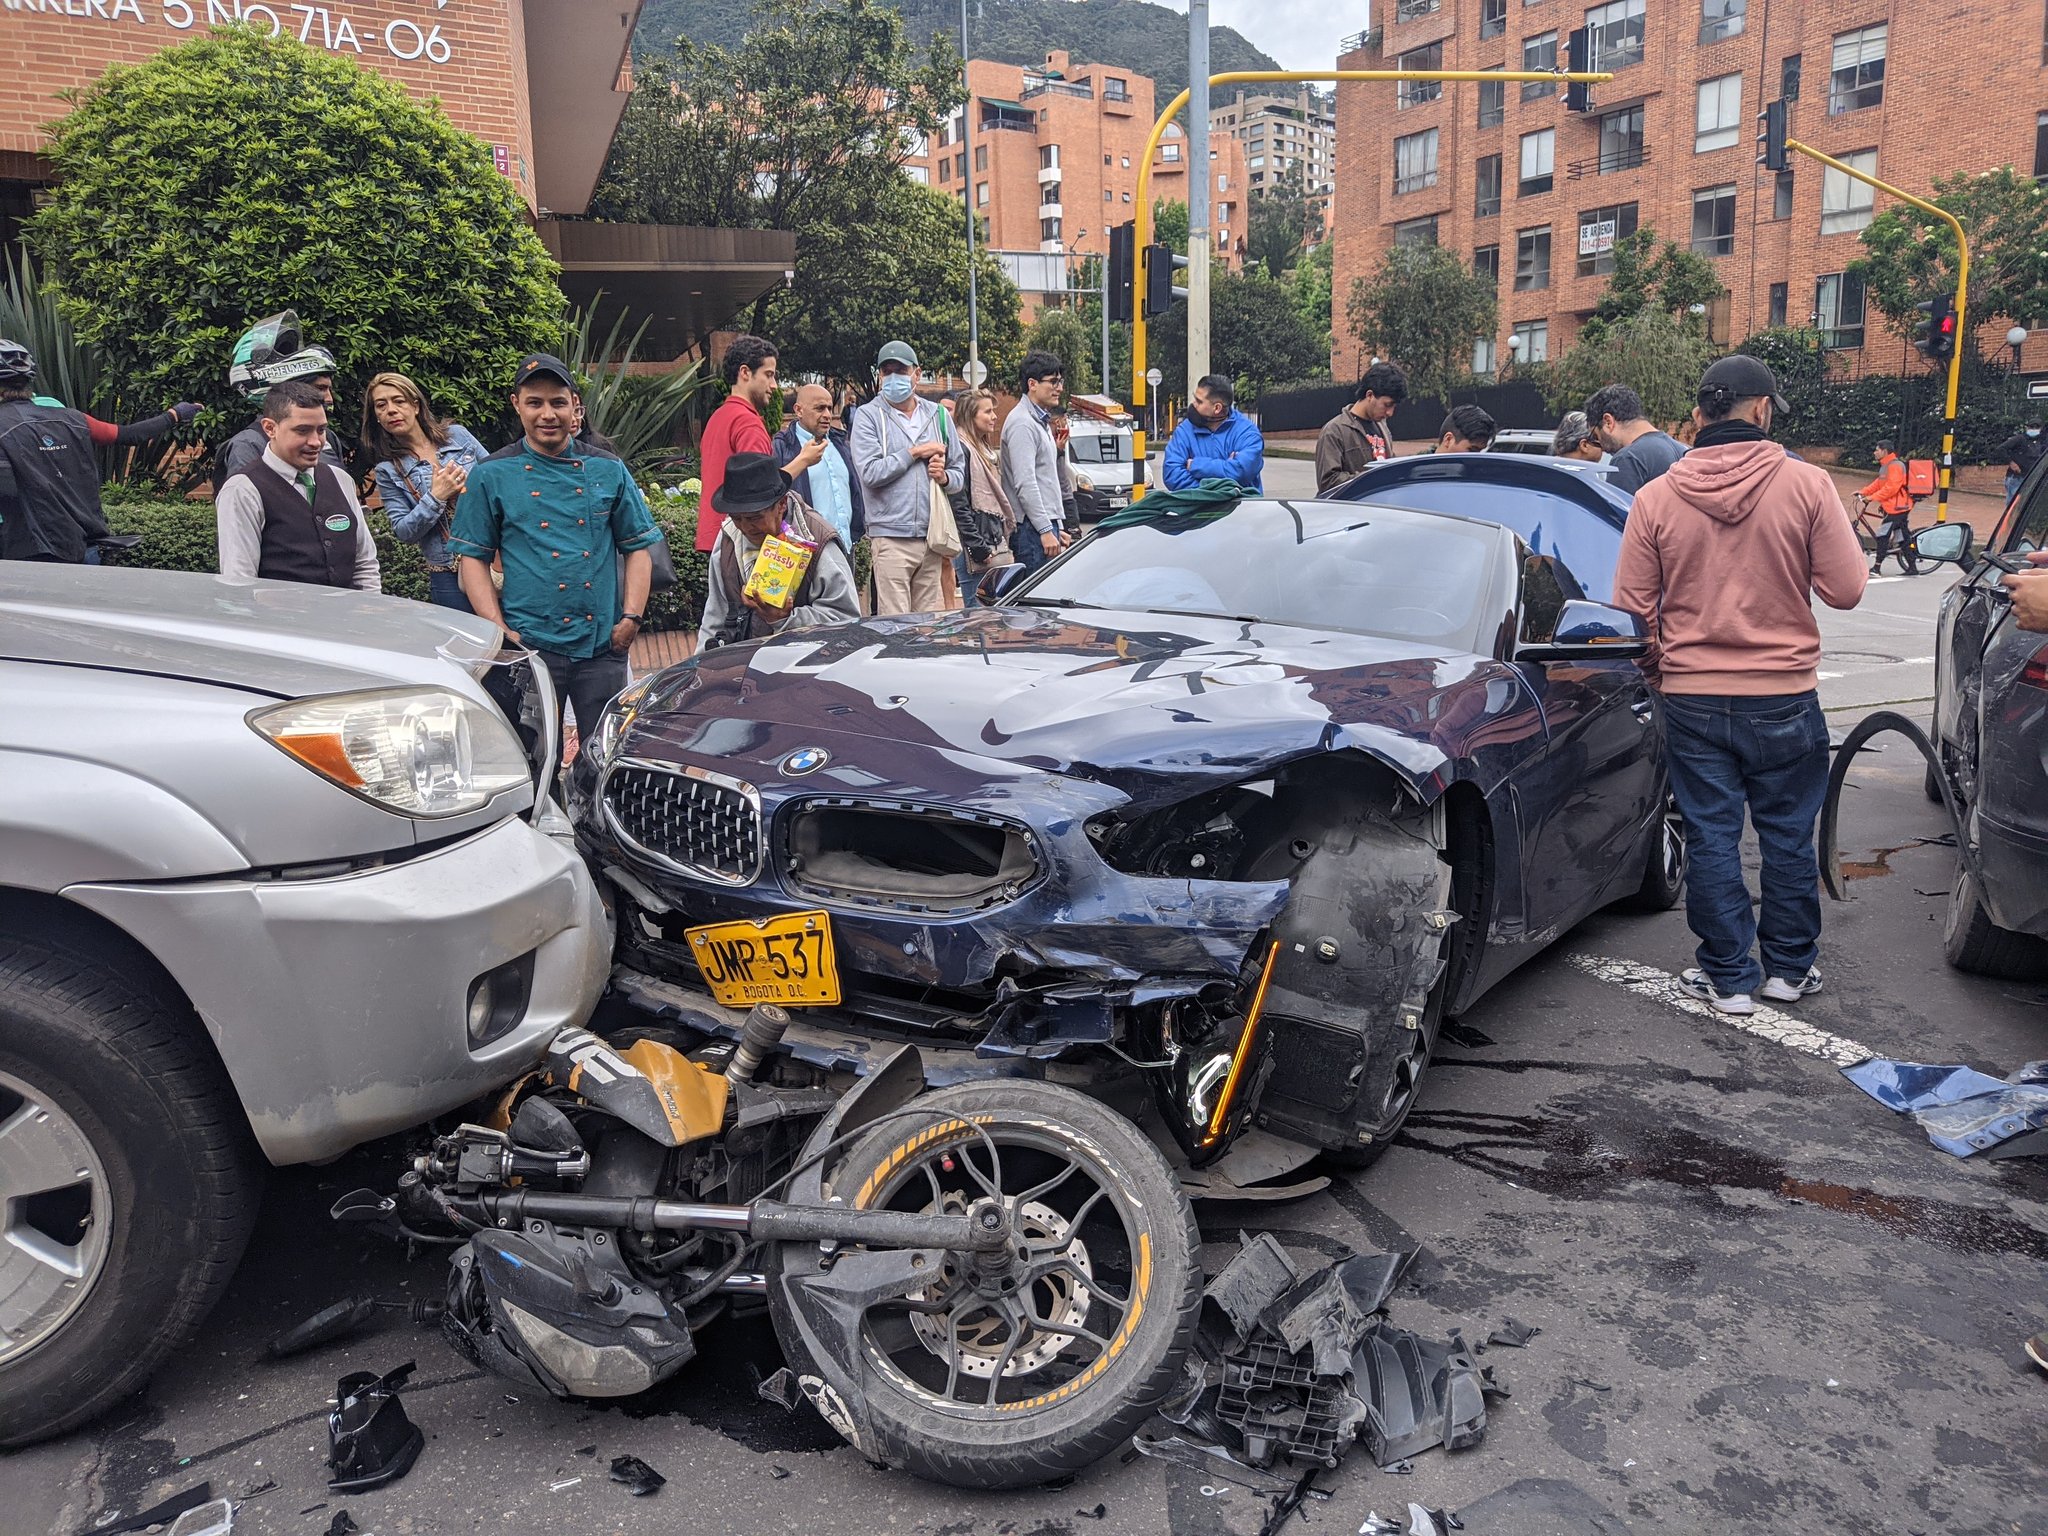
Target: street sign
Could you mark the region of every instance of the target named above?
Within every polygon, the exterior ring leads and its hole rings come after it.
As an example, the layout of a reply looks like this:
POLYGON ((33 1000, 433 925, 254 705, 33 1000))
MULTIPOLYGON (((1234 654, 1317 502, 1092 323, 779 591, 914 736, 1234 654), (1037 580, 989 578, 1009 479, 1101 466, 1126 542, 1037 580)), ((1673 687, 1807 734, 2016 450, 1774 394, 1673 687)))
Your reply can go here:
POLYGON ((970 386, 979 388, 986 380, 989 372, 987 364, 979 359, 975 359, 966 364, 965 375, 970 386))
POLYGON ((2048 379, 2029 379, 2027 383, 2026 389, 2027 399, 2041 399, 2048 398, 2048 379))
POLYGON ((1156 388, 1160 386, 1163 381, 1163 373, 1158 367, 1148 368, 1146 375, 1146 381, 1149 386, 1156 388))

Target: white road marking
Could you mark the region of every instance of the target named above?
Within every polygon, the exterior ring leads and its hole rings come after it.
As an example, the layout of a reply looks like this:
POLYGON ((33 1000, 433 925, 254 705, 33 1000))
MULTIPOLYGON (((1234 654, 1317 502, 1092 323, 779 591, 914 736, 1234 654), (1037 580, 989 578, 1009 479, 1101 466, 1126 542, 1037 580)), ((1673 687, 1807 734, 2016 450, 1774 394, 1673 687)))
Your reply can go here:
POLYGON ((1871 576, 1865 585, 1875 585, 1897 583, 1910 579, 1902 574, 1893 576, 1871 576))
POLYGON ((1918 657, 1907 658, 1898 664, 1913 666, 1934 664, 1937 658, 1932 656, 1918 657))
POLYGON ((1818 680, 1837 680, 1844 676, 1844 673, 1835 671, 1826 671, 1824 670, 1817 673, 1818 680))
POLYGON ((1634 962, 1581 953, 1567 954, 1567 961, 1597 978, 1677 1010, 1748 1033, 1839 1066, 1853 1065, 1876 1054, 1853 1039, 1832 1034, 1804 1023, 1791 1014, 1761 1003, 1747 1016, 1724 1015, 1682 990, 1676 977, 1658 968, 1634 962))

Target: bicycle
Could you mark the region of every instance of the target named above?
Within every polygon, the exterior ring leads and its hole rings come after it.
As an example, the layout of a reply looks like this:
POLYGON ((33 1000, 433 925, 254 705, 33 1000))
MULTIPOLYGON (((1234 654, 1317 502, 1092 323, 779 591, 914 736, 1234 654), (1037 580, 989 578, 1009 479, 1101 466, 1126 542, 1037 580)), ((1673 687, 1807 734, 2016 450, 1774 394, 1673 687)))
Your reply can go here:
POLYGON ((1917 510, 1920 498, 1914 497, 1900 524, 1889 526, 1892 518, 1877 505, 1858 495, 1857 509, 1852 515, 1852 522, 1864 553, 1871 558, 1873 575, 1877 572, 1884 558, 1891 556, 1898 558, 1905 575, 1920 575, 1920 563, 1912 556, 1910 539, 1915 531, 1911 525, 1911 514, 1917 510))

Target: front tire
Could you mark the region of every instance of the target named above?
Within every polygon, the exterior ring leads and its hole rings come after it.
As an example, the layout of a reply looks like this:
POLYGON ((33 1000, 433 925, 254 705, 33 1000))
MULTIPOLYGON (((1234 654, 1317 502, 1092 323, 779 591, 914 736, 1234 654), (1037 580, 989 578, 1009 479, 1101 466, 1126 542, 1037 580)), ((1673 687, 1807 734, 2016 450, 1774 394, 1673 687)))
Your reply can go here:
POLYGON ((71 948, 63 939, 0 937, 0 1363, 0 1445, 15 1446, 81 1425, 142 1386, 162 1362, 191 1339, 229 1282, 253 1225, 261 1188, 239 1106, 195 1019, 149 981, 123 972, 120 960, 71 948))
POLYGON ((1642 880, 1637 890, 1624 902, 1631 911, 1657 913, 1672 910, 1683 900, 1687 857, 1685 824, 1674 800, 1667 796, 1665 808, 1647 854, 1642 880))
MULTIPOLYGON (((859 1141, 833 1174, 830 1194, 861 1208, 950 1210, 996 1188, 1031 1249, 1006 1288, 996 1276, 977 1284, 966 1259, 951 1253, 929 1288, 869 1306, 859 1326, 861 1359, 838 1364, 862 1383, 869 1431, 859 1448, 871 1458, 964 1489, 1038 1485, 1080 1471, 1125 1443, 1177 1383, 1200 1303, 1199 1238, 1191 1208, 1159 1151, 1124 1117, 1071 1090, 1033 1080, 962 1084, 925 1095, 859 1141)), ((823 1374, 781 1309, 785 1278, 815 1266, 817 1245, 788 1244, 771 1256, 770 1294, 783 1347, 798 1375, 823 1374)))
POLYGON ((2048 975, 2048 943, 2035 936, 2001 928, 1992 921, 1974 877, 1959 862, 1944 930, 1944 950, 1950 965, 1965 972, 2005 980, 2038 980, 2048 975))

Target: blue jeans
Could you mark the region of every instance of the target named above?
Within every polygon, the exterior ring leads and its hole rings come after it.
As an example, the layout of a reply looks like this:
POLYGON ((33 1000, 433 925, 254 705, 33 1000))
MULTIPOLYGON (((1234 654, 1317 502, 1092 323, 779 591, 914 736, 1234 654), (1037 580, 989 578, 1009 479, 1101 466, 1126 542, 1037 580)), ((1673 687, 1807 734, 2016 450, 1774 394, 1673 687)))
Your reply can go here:
POLYGON ((1048 562, 1042 543, 1043 534, 1029 526, 1028 521, 1021 521, 1011 536, 1010 546, 1012 553, 1027 572, 1035 570, 1048 562))
POLYGON ((1696 960, 1722 994, 1753 993, 1767 976, 1797 982, 1816 962, 1822 921, 1815 830, 1829 771, 1828 728, 1816 693, 1752 697, 1663 695, 1671 787, 1688 832, 1687 921, 1698 941, 1696 960), (1745 805, 1761 852, 1761 912, 1753 908, 1740 862, 1745 805))
POLYGON ((459 578, 455 572, 429 571, 430 600, 434 605, 446 607, 465 613, 474 613, 473 607, 462 590, 459 578))

